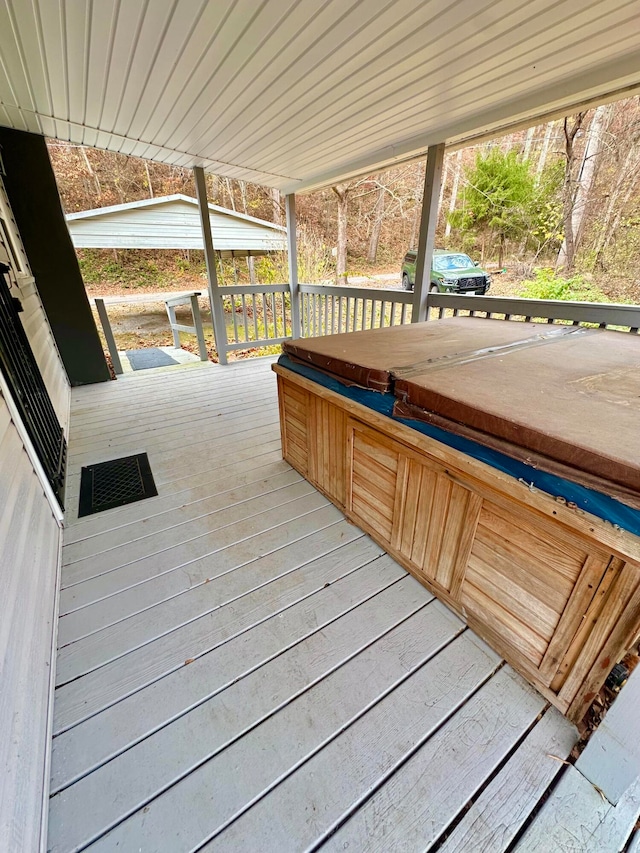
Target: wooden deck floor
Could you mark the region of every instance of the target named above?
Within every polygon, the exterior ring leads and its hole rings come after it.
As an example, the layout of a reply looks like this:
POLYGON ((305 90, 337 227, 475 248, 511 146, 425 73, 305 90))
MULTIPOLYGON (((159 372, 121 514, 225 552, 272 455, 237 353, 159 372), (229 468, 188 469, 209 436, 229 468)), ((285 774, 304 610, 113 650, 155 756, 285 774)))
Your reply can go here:
POLYGON ((550 787, 567 771, 557 759, 567 757, 577 737, 573 728, 476 636, 281 459, 275 382, 268 359, 222 367, 202 365, 162 372, 140 372, 111 384, 74 390, 70 444, 71 463, 61 592, 49 831, 50 850, 187 851, 390 850, 491 851, 541 849, 532 815, 550 787), (80 466, 146 450, 160 494, 155 498, 80 520, 76 518, 80 466))

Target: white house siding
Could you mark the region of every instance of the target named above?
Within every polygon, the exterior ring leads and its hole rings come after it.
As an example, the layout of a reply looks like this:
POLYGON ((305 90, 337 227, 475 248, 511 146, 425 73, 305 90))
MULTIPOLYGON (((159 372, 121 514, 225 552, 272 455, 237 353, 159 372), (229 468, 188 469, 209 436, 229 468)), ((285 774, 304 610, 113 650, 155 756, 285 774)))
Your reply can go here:
MULTIPOLYGON (((55 660, 53 656, 61 541, 61 529, 23 443, 24 430, 12 418, 10 406, 0 386, 0 733, 0 850, 7 853, 36 851, 45 843, 46 831, 50 743, 50 708, 55 660)), ((66 433, 69 421, 70 387, 39 296, 0 179, 0 260, 10 265, 12 292, 20 299, 23 309, 20 317, 60 422, 66 433)))
POLYGON ((49 720, 51 691, 53 636, 56 614, 56 601, 61 531, 9 413, 5 400, 0 393, 0 732, 0 849, 9 853, 37 850, 44 835, 46 812, 43 807, 48 789, 49 720))

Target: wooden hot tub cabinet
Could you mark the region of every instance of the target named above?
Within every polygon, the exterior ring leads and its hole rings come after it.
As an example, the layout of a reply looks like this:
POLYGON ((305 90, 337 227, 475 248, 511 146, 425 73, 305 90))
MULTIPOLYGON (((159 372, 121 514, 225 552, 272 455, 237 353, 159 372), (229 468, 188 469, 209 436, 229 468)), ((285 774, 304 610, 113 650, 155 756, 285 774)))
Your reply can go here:
POLYGON ((602 520, 574 508, 495 469, 279 365, 274 365, 278 384, 283 457, 431 591, 457 612, 469 625, 575 723, 581 719, 613 666, 636 641, 640 632, 640 539, 602 520))

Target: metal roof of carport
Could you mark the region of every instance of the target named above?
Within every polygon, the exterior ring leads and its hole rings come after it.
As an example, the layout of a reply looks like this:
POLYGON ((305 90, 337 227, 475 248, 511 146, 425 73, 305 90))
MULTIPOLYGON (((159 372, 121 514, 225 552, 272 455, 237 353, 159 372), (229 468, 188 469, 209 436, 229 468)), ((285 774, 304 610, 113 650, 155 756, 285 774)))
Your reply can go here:
MULTIPOLYGON (((204 249, 197 199, 180 194, 165 196, 69 214, 65 217, 75 248, 178 249, 204 249)), ((216 252, 223 257, 242 256, 256 256, 286 249, 286 228, 259 219, 214 205, 209 203, 211 227, 216 252)))
POLYGON ((216 173, 295 193, 422 156, 430 144, 456 145, 574 110, 579 105, 624 97, 640 88, 639 36, 640 8, 638 0, 316 0, 97 0, 71 4, 46 0, 0 0, 0 124, 70 141, 187 167, 198 165, 216 173))

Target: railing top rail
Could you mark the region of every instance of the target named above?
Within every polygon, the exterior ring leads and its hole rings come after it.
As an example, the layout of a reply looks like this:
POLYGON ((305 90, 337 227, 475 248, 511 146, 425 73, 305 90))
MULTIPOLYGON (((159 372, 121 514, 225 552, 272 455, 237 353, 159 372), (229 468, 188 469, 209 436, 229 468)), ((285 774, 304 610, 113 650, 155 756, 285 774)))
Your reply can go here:
POLYGON ((243 295, 270 293, 288 293, 290 288, 287 282, 282 284, 258 285, 245 285, 223 286, 218 286, 218 291, 223 295, 243 295))
POLYGON ((363 288, 355 286, 344 286, 300 284, 299 288, 301 293, 306 294, 322 294, 352 298, 357 298, 407 304, 413 304, 413 292, 397 289, 399 290, 388 288, 383 289, 373 288, 363 288))
POLYGON ((428 308, 446 308, 529 317, 610 325, 628 326, 632 328, 640 328, 640 306, 611 303, 573 302, 558 300, 542 300, 517 297, 479 296, 453 294, 432 293, 428 294, 428 308))

